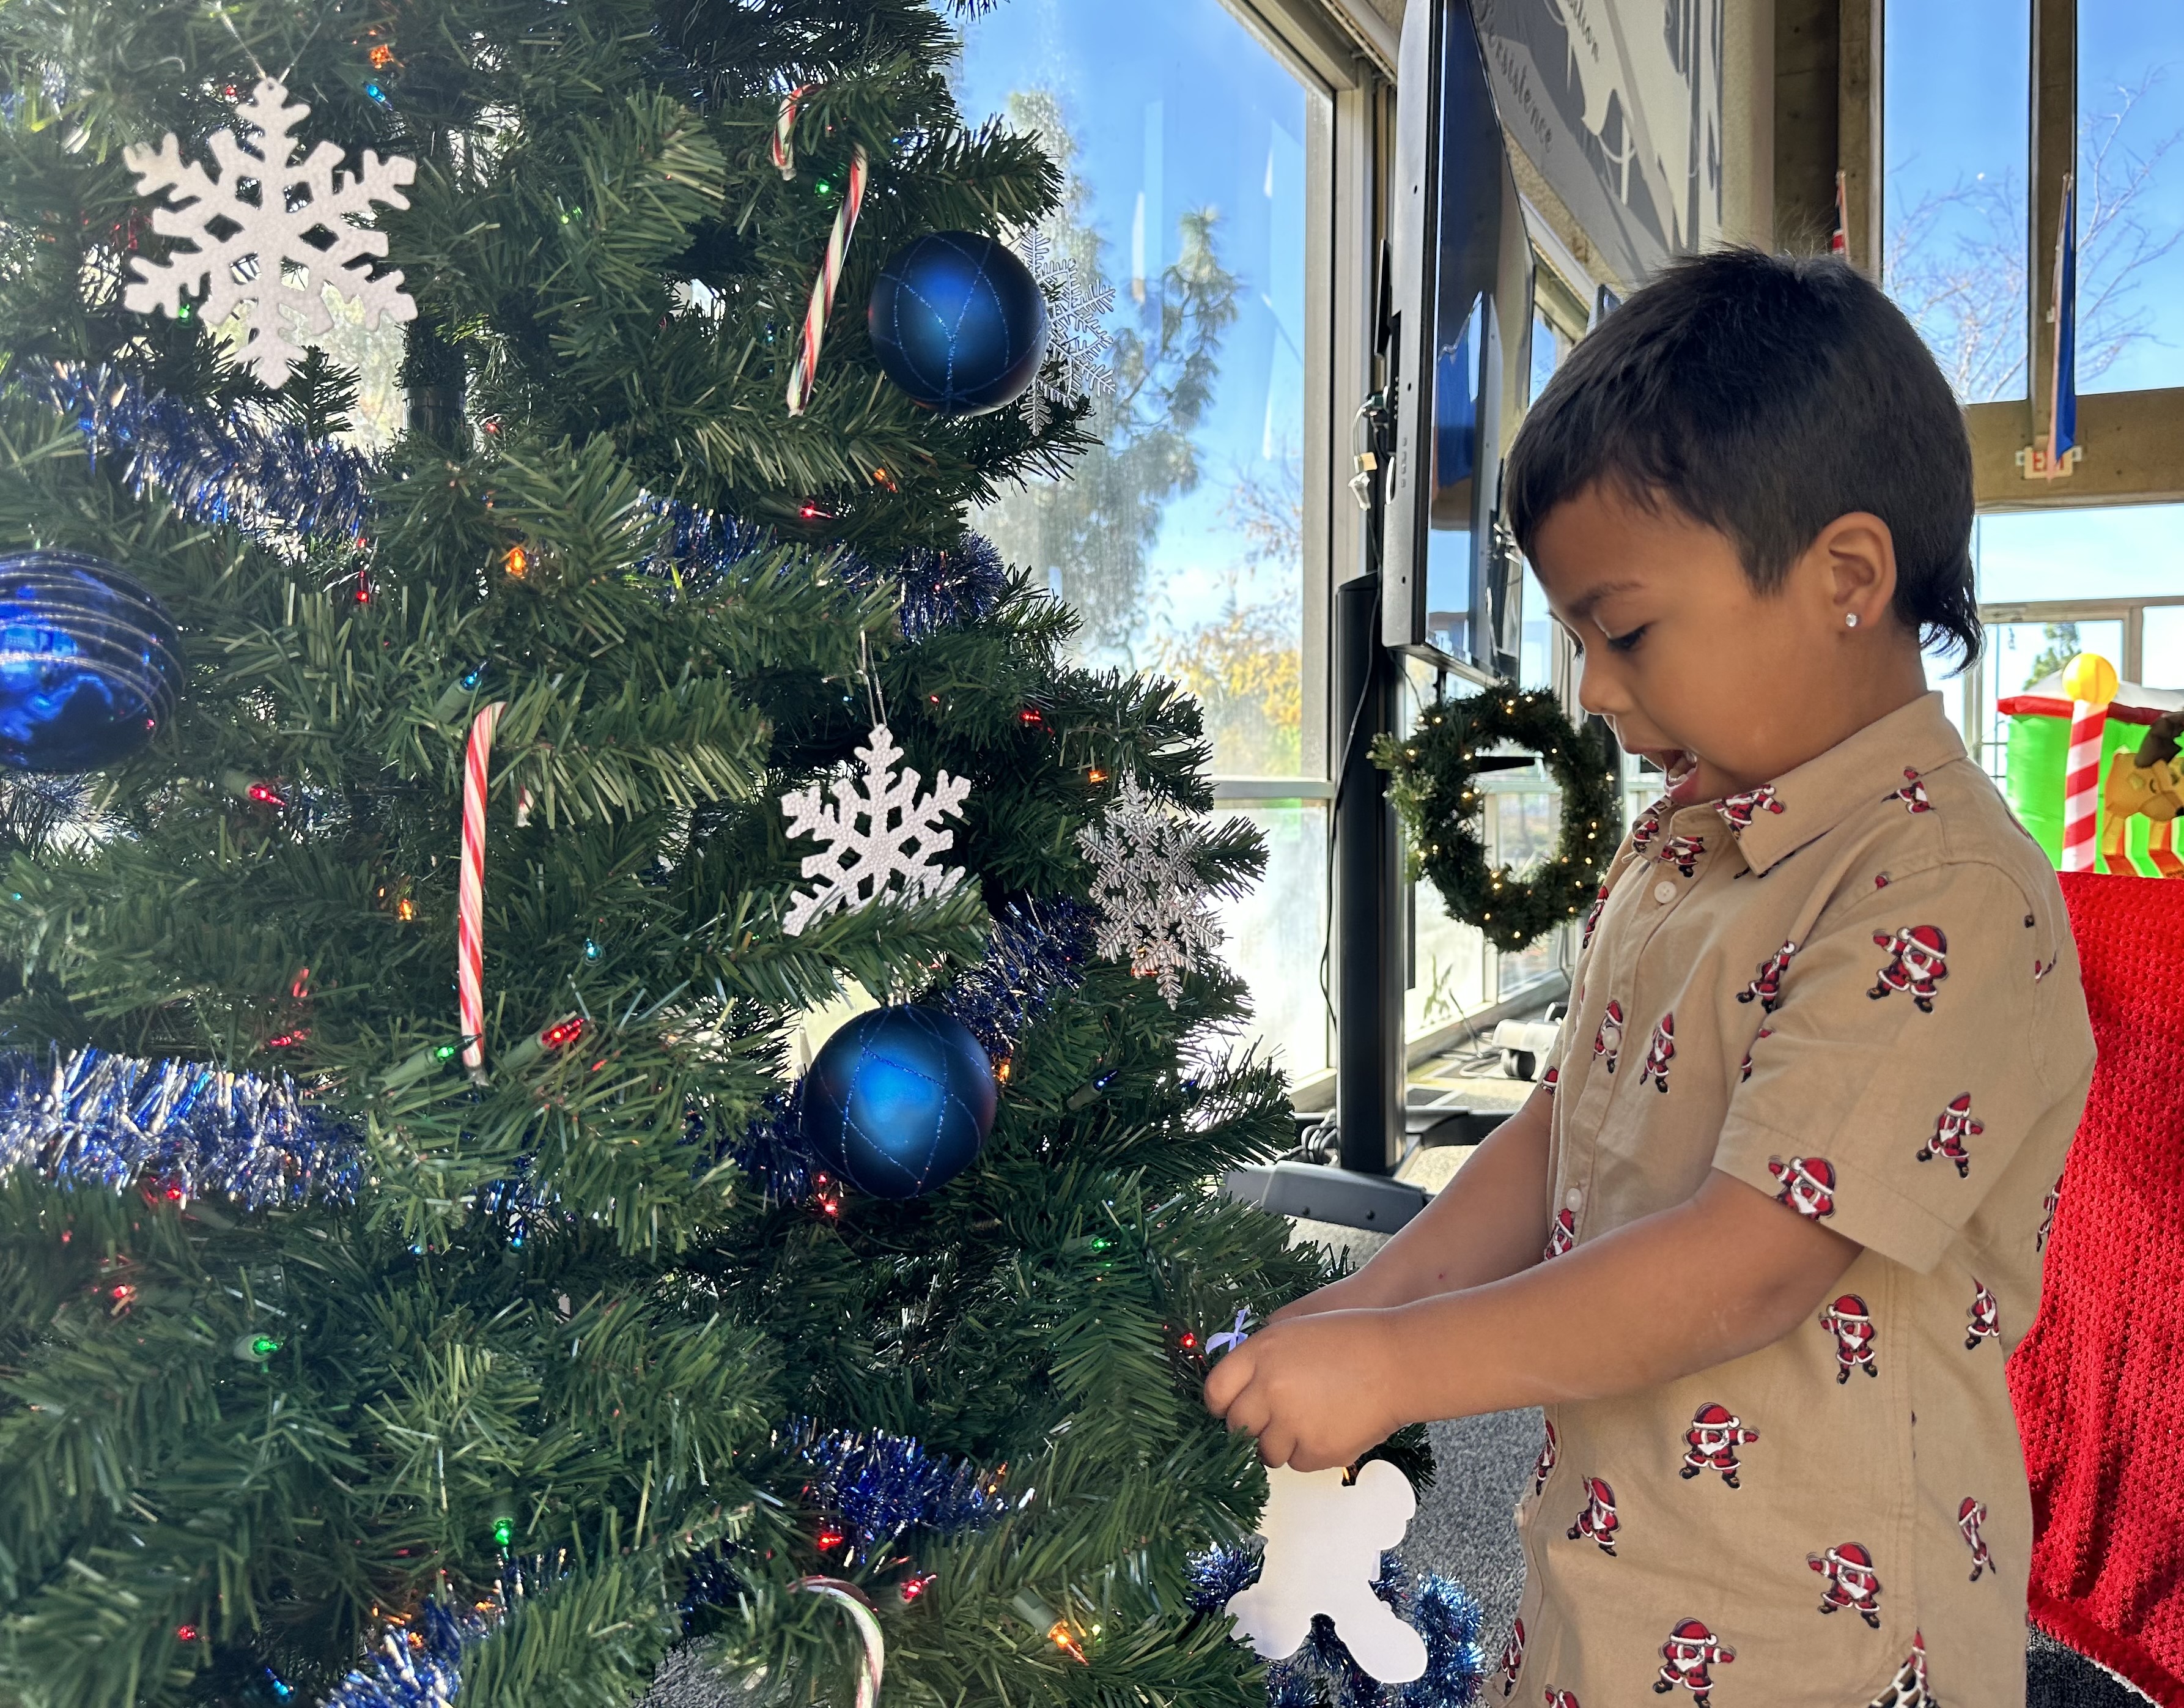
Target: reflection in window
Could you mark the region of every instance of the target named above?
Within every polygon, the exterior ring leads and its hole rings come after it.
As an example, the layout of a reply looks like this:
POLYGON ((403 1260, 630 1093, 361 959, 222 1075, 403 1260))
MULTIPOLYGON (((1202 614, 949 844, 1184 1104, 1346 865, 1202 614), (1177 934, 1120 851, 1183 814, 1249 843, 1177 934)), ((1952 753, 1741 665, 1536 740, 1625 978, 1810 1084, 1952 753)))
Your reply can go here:
POLYGON ((1960 400, 1968 403, 2026 396, 2026 182, 2030 109, 2030 0, 1921 0, 1921 4, 1890 6, 1885 11, 1883 282, 1927 340, 1960 400))
POLYGON ((1244 1037, 1275 1048, 1293 1080, 1329 1064, 1329 1008, 1321 983, 1328 840, 1327 806, 1317 801, 1224 805, 1218 815, 1241 817, 1258 829, 1268 846, 1268 875, 1251 895, 1217 903, 1224 931, 1223 959, 1251 987, 1253 1013, 1244 1037))
POLYGON ((955 84, 968 122, 994 115, 1038 135, 1064 171, 1067 199, 1051 236, 1077 261, 1082 291, 1113 287, 1116 388, 1089 423, 1103 442, 1059 479, 1007 491, 975 518, 1008 561, 1038 570, 1082 619, 1078 652, 1086 662, 1162 672, 1188 688, 1204 705, 1217 774, 1295 776, 1301 772, 1303 528, 1307 142, 1326 98, 1302 84, 1215 0, 1024 0, 967 20, 955 84))

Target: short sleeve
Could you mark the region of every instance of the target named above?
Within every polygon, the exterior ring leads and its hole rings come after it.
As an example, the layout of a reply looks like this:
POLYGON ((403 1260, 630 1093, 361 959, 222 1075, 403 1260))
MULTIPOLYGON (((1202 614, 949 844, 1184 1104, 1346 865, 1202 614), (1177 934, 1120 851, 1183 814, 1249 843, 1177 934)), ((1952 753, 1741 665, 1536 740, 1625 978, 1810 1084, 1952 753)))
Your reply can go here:
POLYGON ((1847 1237, 1922 1273, 1933 1269, 2052 1100, 2045 1084, 2034 1017, 2038 958, 2025 896, 2017 882, 1995 865, 1966 861, 1913 874, 1823 915, 1808 942, 1783 945, 1778 998, 1751 1051, 1752 1074, 1734 1091, 1713 1164, 1847 1237))

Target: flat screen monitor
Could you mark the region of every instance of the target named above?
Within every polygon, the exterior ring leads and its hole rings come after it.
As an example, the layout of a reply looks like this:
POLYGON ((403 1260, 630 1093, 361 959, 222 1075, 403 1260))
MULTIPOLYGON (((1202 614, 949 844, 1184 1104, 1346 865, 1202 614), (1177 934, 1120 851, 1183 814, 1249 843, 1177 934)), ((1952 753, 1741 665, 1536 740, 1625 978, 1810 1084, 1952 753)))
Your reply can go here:
POLYGON ((1500 519, 1500 475, 1505 441, 1524 405, 1532 313, 1533 260, 1520 201, 1474 21, 1464 0, 1414 0, 1406 11, 1399 69, 1396 201, 1391 232, 1396 435, 1387 500, 1383 613, 1384 644, 1497 681, 1514 679, 1518 667, 1524 567, 1500 519))

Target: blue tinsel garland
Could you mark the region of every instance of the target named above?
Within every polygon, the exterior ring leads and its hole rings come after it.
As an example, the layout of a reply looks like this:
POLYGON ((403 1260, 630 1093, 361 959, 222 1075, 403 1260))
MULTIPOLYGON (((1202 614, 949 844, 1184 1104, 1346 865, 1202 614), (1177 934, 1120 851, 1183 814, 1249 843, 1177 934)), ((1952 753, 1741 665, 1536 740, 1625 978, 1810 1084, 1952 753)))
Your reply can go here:
POLYGON ((345 1203, 354 1197, 362 1170, 362 1153, 354 1137, 304 1102, 292 1080, 222 1071, 203 1063, 176 1060, 143 1061, 88 1048, 42 1058, 25 1052, 0 1052, 0 1175, 28 1166, 52 1181, 98 1182, 118 1190, 147 1174, 184 1199, 212 1191, 228 1194, 249 1208, 320 1197, 345 1203))
MULTIPOLYGON (((1267 1671, 1268 1708, 1466 1708, 1476 1702, 1487 1661, 1478 1640, 1481 1614, 1478 1601, 1459 1584, 1435 1574, 1415 1582, 1396 1550, 1381 1555, 1381 1571, 1373 1590, 1424 1637, 1428 1655, 1427 1671, 1419 1679, 1401 1685, 1383 1684, 1362 1672, 1325 1616, 1315 1617, 1307 1638, 1295 1655, 1270 1664, 1267 1671)), ((1242 1549, 1217 1547, 1191 1558, 1187 1569, 1190 1604, 1201 1612, 1215 1612, 1259 1577, 1260 1556, 1242 1549)))
MULTIPOLYGON (((132 491, 156 488, 188 519, 212 526, 231 526, 258 539, 364 539, 370 519, 370 486, 381 471, 373 456, 334 440, 314 440, 265 408, 240 403, 222 412, 205 410, 163 394, 148 395, 137 380, 114 371, 59 365, 32 388, 40 399, 75 419, 92 459, 122 458, 132 491)), ((864 589, 891 578, 900 589, 902 632, 910 641, 988 617, 1007 589, 1007 572, 993 546, 968 533, 956 548, 912 548, 889 569, 846 550, 838 557, 836 572, 846 584, 864 589)), ((784 543, 772 530, 649 495, 644 502, 670 522, 667 550, 640 566, 647 572, 705 583, 729 572, 736 563, 784 543)))
POLYGON ((915 1527, 945 1535, 983 1527, 1003 1516, 1010 1505, 997 1476, 970 1462, 928 1452, 914 1437, 877 1431, 822 1430, 807 1420, 791 1433, 800 1455, 815 1471, 811 1491, 819 1504, 840 1518, 857 1553, 870 1555, 915 1527))
POLYGON ((1012 1053, 1023 1030, 1060 996, 1080 985, 1091 957, 1092 924, 1089 907, 1071 896, 1010 903, 997 920, 981 963, 961 974, 940 996, 936 1004, 965 1025, 997 1060, 1012 1053))

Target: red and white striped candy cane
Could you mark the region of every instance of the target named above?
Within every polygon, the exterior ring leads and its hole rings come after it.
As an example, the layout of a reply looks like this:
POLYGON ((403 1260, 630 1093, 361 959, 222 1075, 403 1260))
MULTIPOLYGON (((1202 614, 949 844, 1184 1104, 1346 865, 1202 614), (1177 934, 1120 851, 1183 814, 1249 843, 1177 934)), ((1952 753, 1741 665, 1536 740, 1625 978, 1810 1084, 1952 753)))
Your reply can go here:
POLYGON ((811 86, 799 86, 783 99, 777 117, 776 131, 772 140, 771 149, 772 161, 785 180, 793 180, 795 176, 794 136, 794 118, 798 103, 811 86))
POLYGON ((459 1018, 464 1044, 462 1060, 475 1076, 483 1073, 482 974, 482 908, 486 795, 490 751, 495 729, 506 702, 495 702, 482 707, 472 722, 466 750, 464 784, 460 869, 459 880, 458 964, 459 1018))
POLYGON ((788 410, 792 416, 802 415, 811 391, 826 323, 831 312, 846 249, 860 210, 868 174, 867 155, 862 145, 854 148, 844 198, 835 215, 823 264, 814 282, 805 319, 798 356, 787 388, 788 410))
POLYGON ((2094 872, 2101 754, 2108 712, 2107 702, 2073 701, 2064 779, 2064 816, 2061 870, 2094 872))

